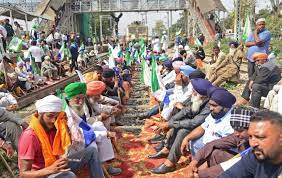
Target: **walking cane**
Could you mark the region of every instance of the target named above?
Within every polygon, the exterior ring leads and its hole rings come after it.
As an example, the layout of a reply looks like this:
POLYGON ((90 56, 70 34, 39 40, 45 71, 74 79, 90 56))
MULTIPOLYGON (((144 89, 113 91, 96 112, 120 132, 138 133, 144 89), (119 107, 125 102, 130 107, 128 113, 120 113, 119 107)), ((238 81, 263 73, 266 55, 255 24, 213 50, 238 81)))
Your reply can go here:
POLYGON ((5 166, 10 174, 12 178, 16 178, 13 173, 11 168, 8 164, 4 157, 3 157, 2 153, 0 153, 0 157, 5 166))

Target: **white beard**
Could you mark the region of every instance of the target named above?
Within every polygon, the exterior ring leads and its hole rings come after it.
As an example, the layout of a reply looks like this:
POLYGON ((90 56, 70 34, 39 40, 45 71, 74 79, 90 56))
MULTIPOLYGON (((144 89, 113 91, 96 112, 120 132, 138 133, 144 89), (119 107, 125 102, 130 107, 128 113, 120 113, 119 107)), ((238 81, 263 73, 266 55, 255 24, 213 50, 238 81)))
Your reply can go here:
POLYGON ((200 95, 192 95, 191 100, 192 103, 191 108, 192 112, 195 113, 199 112, 200 108, 204 101, 203 98, 202 99, 200 95))

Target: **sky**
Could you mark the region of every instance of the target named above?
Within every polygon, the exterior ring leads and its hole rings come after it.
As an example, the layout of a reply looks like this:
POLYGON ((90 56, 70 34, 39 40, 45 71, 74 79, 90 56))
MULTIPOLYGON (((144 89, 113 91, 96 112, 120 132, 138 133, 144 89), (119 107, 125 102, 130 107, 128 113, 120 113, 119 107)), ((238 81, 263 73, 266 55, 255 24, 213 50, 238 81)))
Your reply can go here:
MULTIPOLYGON (((131 24, 134 21, 142 21, 142 17, 141 17, 140 13, 136 13, 132 12, 134 13, 124 13, 122 18, 120 19, 119 26, 119 31, 121 35, 125 35, 126 31, 127 25, 131 24)), ((165 12, 151 12, 147 15, 148 17, 148 21, 149 33, 150 35, 153 27, 154 29, 155 24, 157 20, 163 20, 165 25, 167 26, 167 13, 165 12)), ((258 10, 266 7, 270 5, 270 4, 269 0, 257 0, 256 6, 256 10, 258 10)), ((222 0, 223 5, 225 6, 228 11, 232 11, 234 9, 234 5, 233 0, 222 0)), ((181 13, 181 11, 175 11, 177 12, 173 12, 172 19, 172 24, 174 24, 180 17, 179 13, 181 13)))
MULTIPOLYGON (((130 12, 132 13, 126 12, 128 13, 123 13, 123 15, 119 23, 119 31, 121 35, 124 35, 126 33, 126 29, 128 25, 135 21, 142 21, 142 17, 141 13, 130 12)), ((149 34, 151 34, 152 30, 154 27, 157 20, 163 20, 166 27, 168 26, 168 16, 167 12, 148 12, 147 17, 148 24, 149 30, 149 34)), ((256 10, 270 6, 270 4, 269 0, 255 0, 257 1, 256 6, 256 10)), ((225 6, 228 11, 232 11, 234 8, 234 3, 233 5, 234 0, 222 0, 223 5, 225 6)), ((181 11, 173 11, 172 16, 172 24, 176 23, 176 22, 180 17, 179 13, 183 12, 181 11)), ((20 24, 24 27, 25 27, 24 22, 20 20, 20 24)), ((29 26, 29 28, 31 24, 30 22, 29 26)), ((245 0, 240 0, 243 1, 245 0)))

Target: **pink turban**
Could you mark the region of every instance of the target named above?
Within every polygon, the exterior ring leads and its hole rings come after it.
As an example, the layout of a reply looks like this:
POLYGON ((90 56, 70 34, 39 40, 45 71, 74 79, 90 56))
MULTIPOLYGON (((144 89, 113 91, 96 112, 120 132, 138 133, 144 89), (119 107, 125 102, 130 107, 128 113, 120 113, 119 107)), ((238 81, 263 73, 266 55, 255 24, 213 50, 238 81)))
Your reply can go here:
POLYGON ((172 64, 173 68, 177 70, 179 70, 181 66, 185 65, 186 64, 182 61, 174 61, 172 64))

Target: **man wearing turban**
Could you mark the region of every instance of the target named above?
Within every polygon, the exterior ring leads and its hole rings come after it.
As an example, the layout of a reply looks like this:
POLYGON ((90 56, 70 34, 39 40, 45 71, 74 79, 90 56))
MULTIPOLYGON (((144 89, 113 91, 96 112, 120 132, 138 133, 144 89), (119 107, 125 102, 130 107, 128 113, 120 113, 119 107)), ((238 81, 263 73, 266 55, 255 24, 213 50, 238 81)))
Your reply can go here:
POLYGON ((243 104, 249 101, 251 106, 258 108, 260 108, 261 97, 263 96, 266 97, 268 93, 273 87, 276 84, 281 80, 281 70, 273 63, 268 61, 267 57, 268 57, 266 53, 256 53, 253 55, 253 59, 255 62, 255 71, 253 75, 249 80, 245 86, 242 96, 243 100, 242 100, 237 104, 243 104))
POLYGON ((211 113, 206 117, 204 123, 197 127, 184 138, 181 145, 181 150, 183 154, 189 147, 193 158, 199 150, 206 144, 214 140, 216 140, 229 135, 233 133, 234 131, 230 124, 230 119, 232 107, 236 101, 236 98, 230 93, 226 90, 222 88, 215 87, 211 87, 208 91, 209 101, 209 105, 211 113))
POLYGON ((119 105, 119 102, 110 98, 103 96, 102 93, 104 92, 105 88, 105 84, 101 81, 93 81, 88 83, 87 84, 87 92, 86 92, 88 99, 90 107, 89 108, 93 113, 101 115, 106 115, 110 116, 107 118, 109 119, 103 120, 103 122, 105 126, 109 131, 110 128, 110 123, 114 123, 115 121, 115 117, 121 114, 121 109, 119 105))
POLYGON ((215 86, 220 86, 220 85, 236 76, 238 77, 241 63, 243 58, 245 54, 242 46, 238 47, 238 43, 236 42, 231 42, 230 44, 230 48, 231 52, 219 63, 214 68, 211 72, 209 79, 215 86))
POLYGON ((231 112, 230 123, 233 129, 234 129, 234 133, 230 135, 214 141, 208 143, 201 149, 199 151, 195 156, 191 162, 188 167, 188 177, 196 173, 199 177, 203 178, 210 177, 218 177, 225 170, 229 168, 241 159, 241 156, 235 159, 231 162, 227 161, 232 158, 236 155, 239 154, 249 148, 249 141, 248 130, 250 122, 251 117, 255 111, 255 110, 247 108, 246 109, 242 108, 234 108, 231 112), (198 169, 204 162, 208 162, 208 168, 199 170, 198 169))
POLYGON ((20 173, 20 177, 57 177, 55 178, 64 177, 74 178, 77 176, 71 171, 76 171, 88 165, 90 176, 91 178, 98 177, 104 177, 97 151, 97 149, 89 147, 81 150, 69 156, 69 148, 71 145, 71 137, 69 134, 67 123, 67 119, 65 113, 61 111, 62 109, 62 100, 54 95, 49 95, 37 101, 35 104, 37 111, 32 117, 29 126, 22 134, 19 141, 19 147, 18 152, 20 173), (78 158, 80 162, 73 162, 77 160, 78 158))
MULTIPOLYGON (((87 106, 86 99, 87 87, 86 83, 76 82, 72 83, 65 87, 64 92, 65 90, 67 105, 65 111, 68 118, 68 126, 70 130, 73 137, 72 138, 74 150, 78 150, 84 147, 98 147, 98 151, 101 162, 108 161, 114 159, 114 153, 112 145, 110 138, 116 139, 116 135, 115 132, 108 131, 103 122, 101 121, 108 119, 109 115, 103 115, 95 116, 95 113, 91 113, 91 108, 87 106), (89 136, 93 131, 95 135, 95 139, 90 138, 89 141, 85 141, 87 137, 86 133, 87 131, 89 136)), ((111 175, 117 175, 121 173, 121 169, 109 166, 108 170, 111 175)), ((91 91, 89 89, 88 94, 89 94, 95 90, 99 91, 103 90, 103 86, 102 89, 100 86, 91 91)))
POLYGON ((93 81, 101 81, 102 79, 102 74, 103 70, 101 66, 100 65, 96 65, 95 67, 94 65, 92 72, 87 72, 89 73, 84 74, 84 77, 86 81, 86 83, 93 81))
POLYGON ((169 103, 165 105, 161 113, 161 115, 165 120, 169 120, 170 116, 171 118, 171 113, 174 107, 175 103, 180 102, 182 103, 184 101, 191 96, 192 92, 192 86, 189 81, 189 75, 196 70, 188 65, 183 65, 179 68, 180 72, 181 73, 178 73, 176 77, 175 86, 173 90, 173 94, 169 95, 169 103))
POLYGON ((163 148, 162 148, 155 154, 148 157, 154 159, 160 158, 167 157, 163 164, 152 170, 153 173, 160 174, 164 174, 175 170, 176 163, 177 163, 181 156, 181 152, 180 148, 182 141, 186 135, 199 125, 202 124, 210 112, 208 102, 209 100, 207 96, 208 89, 213 86, 210 82, 204 79, 197 78, 191 80, 191 84, 193 89, 191 99, 189 103, 186 107, 181 108, 181 110, 172 117, 168 122, 157 124, 162 130, 170 129, 170 132, 168 132, 166 141, 163 148))

